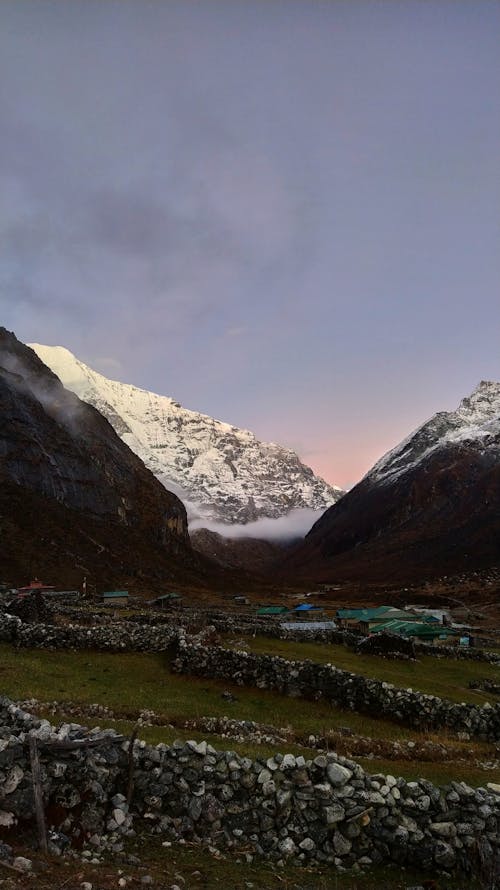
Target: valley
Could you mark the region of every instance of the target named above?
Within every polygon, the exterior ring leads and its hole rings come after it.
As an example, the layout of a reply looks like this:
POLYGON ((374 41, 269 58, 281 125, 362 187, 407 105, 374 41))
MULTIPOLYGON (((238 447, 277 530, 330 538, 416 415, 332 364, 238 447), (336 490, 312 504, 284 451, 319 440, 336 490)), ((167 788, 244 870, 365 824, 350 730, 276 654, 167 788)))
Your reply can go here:
POLYGON ((86 882, 104 888, 138 882, 211 888, 227 880, 237 887, 339 888, 406 887, 435 876, 439 887, 486 887, 500 866, 498 835, 500 796, 500 705, 498 700, 500 653, 499 565, 496 510, 500 405, 497 384, 482 384, 455 412, 436 416, 382 461, 348 493, 328 489, 289 451, 259 443, 249 433, 182 409, 171 400, 101 378, 65 350, 53 352, 76 392, 69 392, 34 352, 5 330, 1 331, 0 406, 2 411, 0 513, 2 544, 0 611, 0 778, 0 815, 6 852, 2 860, 13 888, 31 880, 15 871, 19 855, 30 860, 40 887, 48 887, 61 867, 67 868, 66 890, 78 890, 86 882), (261 519, 286 522, 296 509, 315 510, 327 507, 305 538, 252 538, 239 527, 261 519), (165 487, 168 461, 179 470, 174 488, 192 493, 196 516, 227 521, 227 532, 200 527, 190 533, 190 516, 178 496, 165 487), (34 789, 27 745, 39 748, 47 853, 34 826, 34 789), (162 466, 151 457, 152 437, 171 435, 162 466), (388 632, 384 654, 370 654, 357 647, 380 636, 388 632), (52 583, 22 589, 28 575, 52 583))

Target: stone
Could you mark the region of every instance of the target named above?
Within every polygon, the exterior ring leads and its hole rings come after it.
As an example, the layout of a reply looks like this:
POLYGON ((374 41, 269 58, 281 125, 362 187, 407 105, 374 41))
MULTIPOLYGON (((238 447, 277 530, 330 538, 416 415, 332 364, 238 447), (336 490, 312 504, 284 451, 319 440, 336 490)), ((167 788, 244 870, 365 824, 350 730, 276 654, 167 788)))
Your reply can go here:
POLYGON ((19 765, 15 764, 8 773, 6 778, 2 785, 2 793, 5 797, 15 791, 21 782, 24 776, 24 771, 19 765))
POLYGON ((328 781, 335 787, 341 787, 347 783, 352 776, 352 771, 337 763, 329 763, 326 770, 328 781))
POLYGON ((436 846, 434 853, 434 859, 437 865, 447 868, 454 866, 456 859, 456 855, 452 847, 444 841, 439 841, 436 846))
POLYGON ((429 827, 432 833, 439 835, 437 836, 448 838, 453 837, 457 834, 457 830, 455 824, 451 822, 441 822, 437 823, 430 823, 429 827))
POLYGON ((500 795, 500 784, 489 782, 486 786, 489 791, 491 791, 496 794, 500 795))
POLYGON ((295 768, 297 764, 295 756, 289 753, 285 754, 281 763, 281 768, 284 769, 295 768))
POLYGON ((115 822, 117 826, 121 826, 125 822, 126 818, 126 814, 123 810, 119 808, 115 808, 112 814, 115 822))
POLYGON ((188 812, 189 816, 193 821, 197 821, 200 819, 202 812, 202 799, 194 795, 190 800, 188 806, 188 812))
POLYGON ((20 869, 21 871, 28 872, 32 870, 32 862, 31 860, 21 856, 19 856, 14 859, 13 864, 14 868, 20 869))
POLYGON ((332 841, 333 846, 335 853, 339 856, 347 855, 351 850, 352 846, 351 841, 344 837, 339 831, 335 831, 332 841))
POLYGON ((324 814, 328 825, 332 825, 344 820, 345 816, 345 810, 341 805, 337 804, 333 804, 324 808, 324 814))

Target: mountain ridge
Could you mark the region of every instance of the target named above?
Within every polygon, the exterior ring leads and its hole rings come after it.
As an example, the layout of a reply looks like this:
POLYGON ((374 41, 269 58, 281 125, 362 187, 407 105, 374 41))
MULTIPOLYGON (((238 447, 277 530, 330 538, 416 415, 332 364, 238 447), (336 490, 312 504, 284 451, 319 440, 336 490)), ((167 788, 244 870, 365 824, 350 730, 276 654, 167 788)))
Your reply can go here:
POLYGON ((310 574, 327 579, 412 581, 418 578, 430 578, 452 573, 486 568, 500 564, 500 383, 482 380, 471 395, 464 398, 455 411, 437 413, 381 458, 357 485, 323 514, 291 556, 286 569, 310 574))
POLYGON ((247 523, 263 517, 278 518, 293 510, 302 508, 324 510, 342 496, 342 490, 317 477, 292 450, 276 444, 261 442, 250 432, 183 407, 175 399, 106 378, 85 364, 64 347, 51 347, 33 342, 30 346, 57 375, 68 389, 99 410, 109 421, 120 436, 166 487, 180 496, 187 505, 191 518, 201 518, 226 524, 247 523))

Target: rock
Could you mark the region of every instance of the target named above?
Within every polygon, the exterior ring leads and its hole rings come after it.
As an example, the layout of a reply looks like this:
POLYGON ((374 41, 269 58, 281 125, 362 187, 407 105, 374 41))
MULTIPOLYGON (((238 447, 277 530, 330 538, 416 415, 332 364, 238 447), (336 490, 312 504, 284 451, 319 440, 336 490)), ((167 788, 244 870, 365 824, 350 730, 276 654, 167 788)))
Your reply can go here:
POLYGON ((289 836, 279 842, 278 847, 279 851, 283 856, 288 857, 294 854, 296 850, 296 846, 294 842, 289 836))
POLYGON ((344 837, 339 831, 335 831, 332 841, 335 853, 339 856, 347 855, 351 851, 352 845, 351 841, 344 837))
POLYGON ((500 795, 500 784, 489 782, 486 786, 489 791, 491 791, 496 794, 500 795))
POLYGON ((441 822, 439 823, 430 823, 429 827, 432 832, 442 837, 448 838, 453 837, 457 834, 457 830, 455 824, 451 822, 441 822))
POLYGON ((281 763, 281 769, 295 768, 297 764, 296 763, 296 759, 293 754, 287 753, 289 754, 285 754, 281 763))
POLYGON ((439 841, 434 852, 434 857, 436 864, 446 868, 454 866, 456 859, 455 852, 451 846, 443 841, 439 841))
POLYGON ((328 781, 335 787, 340 787, 346 784, 352 776, 352 771, 337 763, 329 763, 326 770, 328 781))
POLYGON ((117 826, 121 826, 125 822, 126 818, 125 812, 121 809, 115 807, 112 814, 115 822, 117 826))
POLYGON ((324 808, 324 813, 328 826, 344 820, 345 816, 345 809, 339 804, 333 804, 324 808))
POLYGON ((14 868, 20 869, 21 871, 28 872, 32 870, 32 861, 23 857, 19 856, 14 859, 13 864, 14 868))
POLYGON ((2 793, 6 796, 14 792, 21 782, 24 776, 24 772, 22 768, 16 764, 11 769, 8 773, 6 778, 2 785, 2 793))

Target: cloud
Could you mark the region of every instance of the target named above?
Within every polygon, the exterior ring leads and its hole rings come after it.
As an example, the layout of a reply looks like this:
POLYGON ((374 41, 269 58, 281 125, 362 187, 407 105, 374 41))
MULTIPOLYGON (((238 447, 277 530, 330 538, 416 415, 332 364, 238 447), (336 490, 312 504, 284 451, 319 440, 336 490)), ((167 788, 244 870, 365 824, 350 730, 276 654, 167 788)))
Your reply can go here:
POLYGON ((291 511, 285 516, 276 519, 268 518, 263 518, 245 525, 237 524, 229 526, 226 524, 214 522, 201 518, 194 520, 189 524, 190 530, 194 531, 199 528, 206 528, 228 538, 252 538, 281 541, 290 541, 305 536, 312 526, 323 514, 323 510, 301 509, 291 511))

